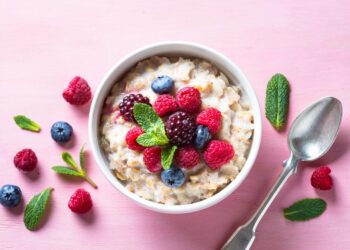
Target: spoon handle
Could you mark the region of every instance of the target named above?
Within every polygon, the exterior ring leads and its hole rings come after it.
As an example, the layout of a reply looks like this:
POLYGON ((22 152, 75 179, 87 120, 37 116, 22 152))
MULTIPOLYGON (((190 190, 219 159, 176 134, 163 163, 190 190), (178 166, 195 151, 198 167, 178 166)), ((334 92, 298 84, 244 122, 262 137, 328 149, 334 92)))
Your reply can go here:
POLYGON ((277 195, 287 180, 292 174, 296 172, 298 161, 292 154, 291 156, 284 164, 284 168, 274 185, 258 209, 249 221, 245 224, 239 227, 228 240, 225 244, 221 249, 224 250, 249 250, 255 238, 255 234, 256 230, 258 224, 277 195))

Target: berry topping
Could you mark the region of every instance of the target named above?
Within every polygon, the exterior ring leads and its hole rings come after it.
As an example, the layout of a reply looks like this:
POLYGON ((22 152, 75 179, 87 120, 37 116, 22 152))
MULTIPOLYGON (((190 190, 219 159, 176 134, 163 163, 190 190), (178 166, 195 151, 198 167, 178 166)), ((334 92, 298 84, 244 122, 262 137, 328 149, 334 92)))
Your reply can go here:
POLYGON ((23 171, 31 171, 35 169, 38 161, 36 156, 35 152, 30 149, 26 148, 18 152, 15 156, 13 160, 15 167, 23 171))
POLYGON ((204 125, 208 127, 211 134, 214 134, 220 130, 221 126, 221 124, 222 116, 220 111, 214 108, 209 108, 204 110, 197 116, 196 120, 197 124, 199 124, 204 125))
POLYGON ((165 124, 167 134, 169 139, 173 144, 181 146, 182 145, 187 145, 192 143, 194 138, 195 134, 196 127, 194 118, 189 114, 183 111, 179 111, 171 115, 165 124))
POLYGON ((178 166, 181 167, 188 169, 190 169, 196 166, 199 162, 200 157, 198 151, 197 153, 196 149, 191 146, 186 146, 178 149, 175 154, 175 161, 178 166))
POLYGON ((92 201, 91 197, 89 193, 83 189, 77 189, 70 198, 68 205, 72 212, 79 214, 83 214, 89 212, 92 207, 92 201))
POLYGON ((69 103, 73 105, 81 105, 85 104, 90 100, 92 95, 90 87, 85 79, 81 78, 83 77, 75 76, 70 82, 68 86, 63 92, 63 98, 69 103))
POLYGON ((332 188, 333 184, 333 182, 331 177, 329 174, 331 173, 331 169, 327 166, 324 166, 317 168, 313 173, 311 177, 311 183, 314 188, 322 190, 328 190, 332 188))
POLYGON ((162 170, 161 159, 161 148, 159 147, 149 147, 151 148, 146 148, 143 152, 143 159, 144 163, 149 171, 155 173, 157 173, 161 171, 162 170))
POLYGON ((133 113, 133 107, 135 102, 140 103, 142 103, 150 105, 149 98, 147 97, 145 97, 141 94, 131 94, 126 96, 125 96, 121 102, 119 103, 119 107, 121 115, 123 116, 124 120, 129 121, 135 121, 135 119, 133 113))
POLYGON ((164 184, 171 188, 176 188, 182 186, 185 181, 185 175, 183 171, 179 168, 175 166, 172 166, 172 167, 166 170, 162 171, 161 176, 161 178, 164 184))
POLYGON ((71 138, 73 131, 73 129, 71 125, 66 122, 62 121, 58 121, 53 124, 51 128, 51 136, 53 140, 59 143, 64 143, 68 142, 71 138))
POLYGON ((0 190, 0 204, 1 204, 5 207, 16 207, 21 201, 22 197, 22 193, 19 187, 14 185, 4 185, 0 190))
POLYGON ((204 159, 207 165, 213 170, 219 169, 221 166, 227 163, 233 158, 234 154, 234 150, 232 145, 224 141, 220 140, 213 140, 211 141, 210 141, 204 152, 204 159))
POLYGON ((145 148, 144 147, 138 144, 136 140, 138 136, 139 136, 145 132, 139 127, 135 127, 133 128, 127 132, 126 137, 126 143, 128 144, 128 148, 132 150, 141 151, 145 148))
POLYGON ((171 91, 174 85, 174 82, 172 78, 168 76, 159 76, 154 80, 152 81, 151 86, 152 90, 156 93, 161 94, 172 92, 171 91))
POLYGON ((196 134, 194 142, 195 147, 198 149, 203 149, 211 139, 212 137, 209 131, 208 127, 202 125, 198 125, 196 129, 196 134))
POLYGON ((158 115, 162 117, 163 116, 176 111, 178 110, 178 106, 174 97, 170 95, 166 94, 164 95, 159 95, 156 100, 153 106, 158 115))
POLYGON ((201 98, 200 93, 196 88, 192 87, 186 87, 181 89, 180 89, 176 96, 176 100, 180 108, 190 113, 194 113, 199 112, 201 105, 201 98))

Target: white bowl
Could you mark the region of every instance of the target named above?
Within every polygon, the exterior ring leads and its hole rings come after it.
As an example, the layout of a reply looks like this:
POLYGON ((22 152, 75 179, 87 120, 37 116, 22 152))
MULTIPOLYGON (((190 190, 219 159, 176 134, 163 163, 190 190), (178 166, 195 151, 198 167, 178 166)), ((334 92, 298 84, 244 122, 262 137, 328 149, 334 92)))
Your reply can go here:
POLYGON ((94 96, 91 107, 89 118, 89 138, 94 157, 98 165, 104 174, 114 187, 132 200, 144 207, 158 212, 178 214, 193 212, 207 208, 221 201, 232 193, 243 181, 247 176, 253 165, 259 150, 262 130, 260 110, 256 95, 247 78, 237 66, 226 57, 219 53, 209 48, 197 44, 186 42, 162 42, 141 48, 128 55, 115 64, 103 79, 94 96), (221 191, 209 198, 195 203, 183 205, 166 205, 146 200, 127 190, 118 180, 110 169, 105 155, 99 144, 99 126, 101 113, 105 99, 108 95, 113 85, 130 69, 138 62, 155 55, 174 55, 185 56, 204 59, 212 63, 228 77, 230 81, 241 86, 246 97, 251 105, 254 117, 254 132, 251 149, 244 166, 236 178, 221 191))

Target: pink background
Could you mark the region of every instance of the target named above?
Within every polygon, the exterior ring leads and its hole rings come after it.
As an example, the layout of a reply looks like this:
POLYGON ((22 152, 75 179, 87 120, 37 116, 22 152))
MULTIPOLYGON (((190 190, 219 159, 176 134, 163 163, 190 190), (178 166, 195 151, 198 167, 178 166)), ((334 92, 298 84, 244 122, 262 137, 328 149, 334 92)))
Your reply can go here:
POLYGON ((260 224, 253 249, 281 250, 308 249, 350 249, 350 181, 349 161, 350 127, 349 114, 350 94, 350 2, 322 0, 316 1, 246 1, 161 0, 137 1, 12 1, 0 0, 0 7, 0 184, 13 183, 22 187, 25 203, 34 195, 48 186, 54 187, 50 210, 40 230, 32 232, 26 230, 22 221, 22 207, 12 211, 0 207, 0 249, 217 249, 235 228, 249 218, 273 183, 281 170, 281 162, 289 156, 286 140, 287 132, 277 133, 263 118, 263 139, 260 153, 254 167, 246 180, 235 193, 218 205, 198 213, 182 215, 168 215, 155 213, 139 207, 115 190, 104 177, 89 154, 88 172, 100 187, 94 191, 87 183, 59 176, 50 171, 51 166, 61 163, 60 154, 61 150, 68 150, 76 156, 82 144, 88 141, 87 130, 88 106, 80 108, 68 105, 61 97, 62 90, 75 75, 86 77, 94 91, 104 75, 115 62, 128 53, 143 45, 164 40, 186 40, 201 43, 222 52, 239 65, 249 78, 259 97, 259 101, 263 107, 265 86, 270 77, 277 72, 283 72, 288 78, 292 86, 289 121, 293 120, 305 106, 322 97, 330 95, 337 97, 343 102, 344 116, 339 138, 329 154, 313 166, 327 164, 331 166, 335 185, 333 191, 317 192, 308 184, 313 167, 309 165, 302 168, 286 185, 260 224), (306 197, 323 197, 328 203, 328 209, 320 218, 304 223, 291 223, 283 218, 281 210, 297 200, 306 197), (39 159, 39 176, 27 176, 15 169, 11 160, 15 153, 26 146, 36 151, 39 159), (68 198, 79 187, 89 190, 94 200, 93 212, 84 216, 76 216, 67 207, 68 198), (75 130, 74 144, 61 148, 51 140, 49 133, 50 125, 57 120, 65 120, 72 124, 75 130), (38 134, 23 131, 16 127, 12 119, 15 114, 25 114, 42 125, 42 132, 38 134))

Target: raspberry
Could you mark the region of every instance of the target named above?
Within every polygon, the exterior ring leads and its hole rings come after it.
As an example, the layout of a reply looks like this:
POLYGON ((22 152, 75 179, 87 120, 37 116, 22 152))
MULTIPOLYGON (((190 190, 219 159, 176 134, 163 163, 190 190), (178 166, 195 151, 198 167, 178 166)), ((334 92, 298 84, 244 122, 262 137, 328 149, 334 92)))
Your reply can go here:
POLYGON ((214 170, 218 169, 223 165, 230 161, 234 156, 234 150, 232 145, 224 141, 220 140, 213 140, 211 141, 210 141, 204 152, 204 159, 206 163, 210 168, 214 170))
POLYGON ((181 146, 182 145, 187 145, 192 143, 195 136, 196 128, 196 126, 194 118, 189 114, 183 111, 178 111, 170 116, 168 120, 166 121, 165 125, 167 134, 169 139, 173 144, 181 146))
POLYGON ((23 171, 31 171, 35 169, 38 161, 36 156, 35 152, 30 149, 26 148, 18 152, 15 156, 13 160, 15 167, 23 171))
POLYGON ((128 144, 128 148, 132 150, 141 151, 145 148, 144 147, 137 143, 136 138, 145 132, 139 127, 135 127, 133 128, 127 132, 125 139, 127 144, 128 144))
POLYGON ((177 150, 174 159, 175 161, 178 166, 188 169, 190 169, 196 166, 199 162, 199 154, 195 149, 194 147, 190 146, 184 146, 186 147, 182 147, 177 150))
POLYGON ((89 193, 83 189, 77 189, 70 198, 68 205, 72 212, 79 214, 83 214, 89 211, 92 207, 92 201, 91 197, 89 193))
POLYGON ((126 96, 125 96, 121 102, 119 103, 119 107, 121 115, 123 116, 124 120, 129 121, 135 121, 135 119, 133 115, 133 107, 135 102, 139 103, 143 103, 149 105, 150 105, 149 98, 145 97, 141 94, 131 94, 126 96))
POLYGON ((143 152, 143 160, 147 168, 150 172, 157 173, 161 171, 162 170, 161 159, 161 148, 159 147, 149 147, 151 148, 146 148, 143 152))
POLYGON ((317 168, 313 173, 311 177, 311 184, 314 188, 322 190, 328 190, 332 188, 333 184, 333 182, 331 177, 329 174, 331 173, 331 169, 327 166, 324 166, 317 168))
POLYGON ((166 94, 164 95, 159 95, 156 100, 153 106, 158 115, 162 117, 163 116, 170 113, 174 112, 178 110, 178 106, 174 97, 170 95, 166 94))
POLYGON ((190 113, 194 113, 199 112, 201 105, 201 98, 200 93, 196 88, 192 87, 186 87, 181 89, 180 89, 176 96, 176 100, 180 108, 190 113))
POLYGON ((63 92, 63 98, 69 103, 73 105, 81 105, 85 104, 90 100, 92 95, 90 87, 85 79, 81 78, 83 77, 75 76, 70 82, 68 86, 63 92))
POLYGON ((204 110, 197 116, 196 120, 197 124, 199 124, 207 126, 211 134, 214 134, 220 130, 221 126, 221 124, 222 116, 220 111, 214 108, 209 108, 204 110))

